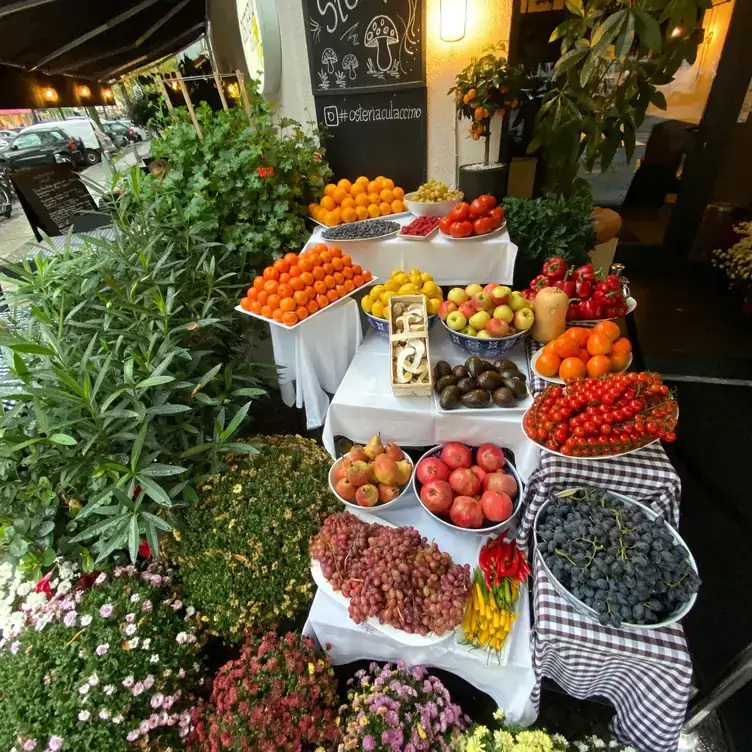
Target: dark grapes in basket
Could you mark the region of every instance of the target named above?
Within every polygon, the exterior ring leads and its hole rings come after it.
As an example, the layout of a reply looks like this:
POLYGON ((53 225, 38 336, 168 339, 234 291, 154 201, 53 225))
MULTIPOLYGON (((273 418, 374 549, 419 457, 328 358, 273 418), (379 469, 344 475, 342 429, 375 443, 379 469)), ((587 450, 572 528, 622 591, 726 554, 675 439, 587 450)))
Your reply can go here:
POLYGON ((676 614, 698 590, 701 580, 690 564, 687 548, 678 543, 661 514, 653 519, 640 507, 628 504, 604 491, 592 489, 575 489, 557 498, 542 510, 536 529, 538 548, 548 568, 561 585, 576 598, 595 611, 601 624, 619 627, 623 624, 647 625, 660 623, 676 614))

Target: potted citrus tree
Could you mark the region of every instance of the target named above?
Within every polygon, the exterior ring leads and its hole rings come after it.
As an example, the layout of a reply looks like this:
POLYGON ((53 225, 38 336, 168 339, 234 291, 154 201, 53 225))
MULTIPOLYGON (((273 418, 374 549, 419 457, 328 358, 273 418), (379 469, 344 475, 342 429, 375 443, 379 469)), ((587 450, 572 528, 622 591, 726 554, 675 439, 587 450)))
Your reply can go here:
POLYGON ((517 108, 525 97, 525 89, 528 78, 522 66, 511 65, 501 53, 505 48, 503 43, 484 48, 480 57, 473 57, 467 67, 456 76, 455 86, 447 92, 455 97, 457 116, 459 120, 466 119, 470 121, 469 134, 475 141, 484 140, 484 161, 460 166, 459 186, 468 201, 482 194, 490 194, 500 200, 506 195, 507 179, 507 165, 500 162, 490 162, 490 137, 493 122, 498 122, 498 127, 504 127, 504 118, 509 111, 517 108))

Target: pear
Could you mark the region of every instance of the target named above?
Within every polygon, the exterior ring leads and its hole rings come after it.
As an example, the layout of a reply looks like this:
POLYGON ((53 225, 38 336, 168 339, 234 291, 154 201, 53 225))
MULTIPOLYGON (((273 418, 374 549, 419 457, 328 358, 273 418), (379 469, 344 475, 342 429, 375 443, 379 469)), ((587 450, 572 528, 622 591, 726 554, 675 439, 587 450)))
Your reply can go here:
POLYGON ((367 461, 367 457, 361 446, 354 444, 351 448, 348 453, 349 462, 362 461, 367 461))
POLYGON ((407 484, 411 478, 412 470, 412 466, 410 462, 406 460, 401 460, 396 463, 398 472, 399 473, 397 483, 401 486, 407 484))
POLYGON ((364 448, 364 451, 369 460, 373 460, 385 451, 384 447, 381 441, 380 434, 377 434, 371 438, 364 448))

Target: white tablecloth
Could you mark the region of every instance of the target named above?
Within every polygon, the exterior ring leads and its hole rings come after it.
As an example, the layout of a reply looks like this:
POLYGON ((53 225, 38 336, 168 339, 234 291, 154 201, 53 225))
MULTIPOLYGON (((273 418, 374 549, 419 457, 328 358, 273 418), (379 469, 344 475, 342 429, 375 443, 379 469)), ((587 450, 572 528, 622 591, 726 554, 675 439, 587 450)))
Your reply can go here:
MULTIPOLYGON (((506 666, 499 666, 493 657, 489 659, 484 652, 456 644, 452 637, 426 647, 407 646, 368 626, 357 625, 350 619, 346 608, 319 590, 315 598, 303 632, 315 637, 321 645, 331 644, 330 656, 335 666, 363 659, 394 661, 402 658, 409 664, 440 668, 456 674, 493 698, 511 722, 528 725, 535 720, 536 712, 530 700, 535 681, 530 645, 531 634, 529 601, 526 597, 521 603, 521 611, 512 633, 511 649, 506 666)), ((455 562, 475 566, 484 537, 471 534, 459 534, 444 527, 432 519, 422 509, 413 495, 413 505, 383 515, 384 519, 398 526, 412 525, 430 540, 435 540, 440 549, 450 554, 455 562)))
MULTIPOLYGON (((440 237, 438 232, 429 241, 417 241, 405 239, 397 235, 382 240, 347 242, 340 244, 344 252, 350 255, 354 262, 369 270, 383 281, 388 280, 393 270, 417 268, 422 272, 431 273, 438 284, 442 285, 496 282, 502 284, 512 284, 517 247, 512 243, 505 228, 501 233, 487 238, 469 241, 453 241, 440 237)), ((324 242, 337 245, 337 241, 324 241, 321 235, 323 228, 317 227, 306 245, 324 242)), ((395 219, 403 226, 416 218, 411 215, 395 219)))
MULTIPOLYGON (((515 453, 515 466, 524 482, 539 465, 539 449, 524 436, 521 425, 523 410, 459 409, 451 411, 439 411, 435 397, 395 397, 390 384, 388 340, 370 330, 352 361, 329 408, 324 426, 323 441, 328 451, 335 457, 334 436, 342 435, 362 444, 379 431, 385 439, 406 446, 426 446, 452 441, 478 444, 489 441, 510 449, 515 453)), ((453 366, 462 363, 469 355, 452 343, 439 322, 430 331, 431 367, 442 358, 453 366)), ((502 356, 515 362, 524 373, 528 372, 524 345, 520 346, 502 356)))
POLYGON ((322 426, 329 404, 329 399, 326 393, 335 394, 362 339, 362 333, 358 305, 353 299, 347 299, 338 302, 291 331, 270 324, 275 363, 281 368, 278 379, 283 401, 289 406, 306 407, 307 429, 322 426))

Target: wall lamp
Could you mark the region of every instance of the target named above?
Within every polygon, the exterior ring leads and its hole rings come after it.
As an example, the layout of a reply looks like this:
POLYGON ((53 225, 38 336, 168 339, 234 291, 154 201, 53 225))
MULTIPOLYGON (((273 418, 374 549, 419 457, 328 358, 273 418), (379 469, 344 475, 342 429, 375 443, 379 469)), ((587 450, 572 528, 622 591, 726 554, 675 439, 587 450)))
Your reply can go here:
POLYGON ((466 32, 467 0, 441 0, 440 5, 440 36, 442 41, 449 42, 454 42, 459 41, 464 38, 466 32))

